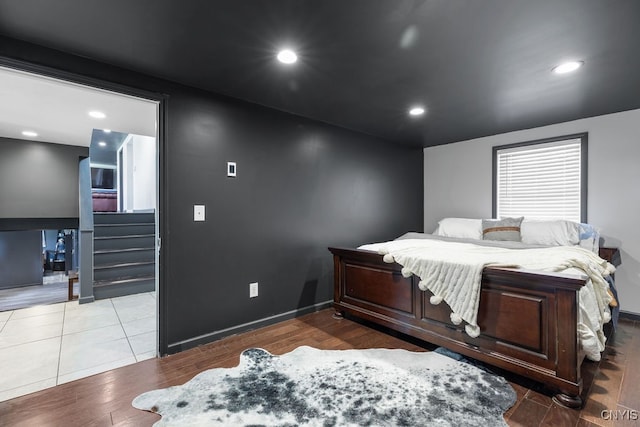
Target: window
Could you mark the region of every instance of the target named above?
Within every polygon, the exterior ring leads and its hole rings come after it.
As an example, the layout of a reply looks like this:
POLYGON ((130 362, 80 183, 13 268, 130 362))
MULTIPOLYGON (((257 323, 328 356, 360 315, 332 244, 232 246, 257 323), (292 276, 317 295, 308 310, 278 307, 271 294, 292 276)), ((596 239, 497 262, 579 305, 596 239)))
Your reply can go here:
POLYGON ((524 216, 529 218, 544 219, 564 219, 580 222, 586 222, 587 170, 587 133, 493 147, 493 214, 495 218, 524 216))

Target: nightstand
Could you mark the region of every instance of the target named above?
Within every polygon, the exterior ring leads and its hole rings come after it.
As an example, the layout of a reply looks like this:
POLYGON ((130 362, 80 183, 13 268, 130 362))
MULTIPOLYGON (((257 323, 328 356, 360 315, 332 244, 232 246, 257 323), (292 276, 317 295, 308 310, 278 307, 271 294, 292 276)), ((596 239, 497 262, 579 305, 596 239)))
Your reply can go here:
POLYGON ((621 258, 619 249, 615 247, 605 247, 601 246, 599 249, 599 256, 607 261, 617 267, 621 264, 621 258))

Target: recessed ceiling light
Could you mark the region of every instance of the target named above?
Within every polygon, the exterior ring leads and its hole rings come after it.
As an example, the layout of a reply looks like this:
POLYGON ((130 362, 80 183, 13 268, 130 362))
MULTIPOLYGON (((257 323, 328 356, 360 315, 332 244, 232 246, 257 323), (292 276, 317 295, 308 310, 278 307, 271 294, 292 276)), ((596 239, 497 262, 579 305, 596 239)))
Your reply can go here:
POLYGON ((91 111, 87 114, 92 117, 98 119, 102 119, 106 117, 106 114, 100 111, 91 111))
POLYGON ((98 142, 98 145, 102 147, 108 146, 107 145, 107 143, 103 141, 99 141, 101 142, 98 142))
POLYGON ((109 134, 107 133, 111 133, 111 130, 109 129, 103 129, 103 132, 109 134))
POLYGON ((33 131, 26 130, 21 132, 23 136, 32 137, 37 137, 38 135, 39 134, 33 131))
POLYGON ((411 108, 410 107, 409 114, 412 116, 419 116, 424 114, 425 112, 425 111, 424 107, 419 106, 415 106, 411 108))
POLYGON ((561 64, 553 68, 553 71, 558 74, 562 74, 571 72, 576 70, 582 66, 585 63, 581 61, 570 61, 561 64))
POLYGON ((297 60, 297 56, 295 52, 291 50, 287 49, 284 49, 279 52, 277 56, 277 59, 281 62, 285 64, 292 64, 296 62, 297 60))

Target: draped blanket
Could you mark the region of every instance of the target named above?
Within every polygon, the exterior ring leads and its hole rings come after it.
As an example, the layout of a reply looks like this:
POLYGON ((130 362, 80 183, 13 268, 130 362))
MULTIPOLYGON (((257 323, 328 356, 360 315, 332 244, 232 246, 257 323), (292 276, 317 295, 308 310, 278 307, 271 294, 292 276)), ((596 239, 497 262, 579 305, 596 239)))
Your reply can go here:
MULTIPOLYGON (((360 249, 373 250, 384 256, 384 261, 390 263, 396 262, 402 266, 402 273, 406 278, 415 275, 420 278, 419 287, 423 290, 430 290, 434 295, 431 299, 431 304, 438 304, 443 300, 452 308, 451 320, 455 325, 466 321, 465 330, 470 336, 476 337, 481 333, 477 321, 482 272, 486 266, 507 267, 515 267, 548 272, 560 272, 585 275, 591 280, 587 287, 589 295, 583 297, 591 309, 598 312, 593 321, 603 323, 611 319, 608 305, 611 299, 607 291, 609 286, 605 278, 616 270, 613 266, 593 253, 583 248, 561 246, 555 247, 524 249, 515 249, 481 246, 469 243, 419 239, 406 239, 361 246, 360 249)), ((599 351, 604 350, 604 335, 598 332, 602 325, 595 325, 599 351)), ((592 312, 583 315, 594 317, 592 312)))

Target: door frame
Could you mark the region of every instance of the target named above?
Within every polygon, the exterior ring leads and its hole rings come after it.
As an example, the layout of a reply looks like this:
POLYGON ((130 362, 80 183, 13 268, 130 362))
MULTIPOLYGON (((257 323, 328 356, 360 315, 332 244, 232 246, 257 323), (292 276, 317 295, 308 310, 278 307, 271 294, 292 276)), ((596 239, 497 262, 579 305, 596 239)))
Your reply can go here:
POLYGON ((165 192, 167 177, 167 138, 168 132, 167 107, 169 96, 165 94, 146 90, 59 69, 12 58, 0 55, 0 66, 7 68, 52 78, 107 91, 157 102, 157 138, 156 202, 156 301, 157 342, 156 357, 168 354, 167 327, 166 323, 167 315, 166 281, 167 273, 167 249, 161 247, 167 233, 167 228, 165 216, 168 211, 168 198, 165 192))

